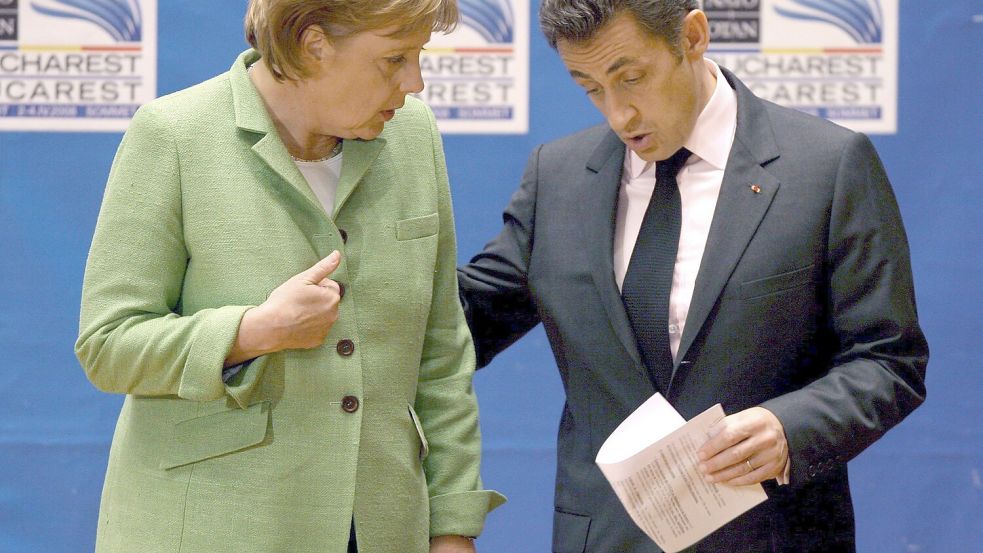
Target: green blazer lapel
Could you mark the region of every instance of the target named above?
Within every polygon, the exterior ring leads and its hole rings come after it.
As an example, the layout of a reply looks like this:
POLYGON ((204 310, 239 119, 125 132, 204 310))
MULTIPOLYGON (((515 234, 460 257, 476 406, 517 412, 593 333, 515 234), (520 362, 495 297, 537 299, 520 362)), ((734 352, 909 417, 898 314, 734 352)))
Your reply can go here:
POLYGON ((323 212, 321 204, 292 160, 277 132, 275 126, 269 116, 262 98, 248 76, 247 67, 259 59, 259 54, 253 50, 248 50, 239 56, 228 73, 232 92, 236 123, 237 127, 244 131, 261 136, 252 146, 252 150, 279 176, 312 204, 317 209, 323 212))
POLYGON ((342 171, 336 194, 333 217, 338 213, 351 195, 369 168, 379 155, 386 142, 382 136, 370 141, 354 140, 345 140, 343 146, 343 162, 342 171))

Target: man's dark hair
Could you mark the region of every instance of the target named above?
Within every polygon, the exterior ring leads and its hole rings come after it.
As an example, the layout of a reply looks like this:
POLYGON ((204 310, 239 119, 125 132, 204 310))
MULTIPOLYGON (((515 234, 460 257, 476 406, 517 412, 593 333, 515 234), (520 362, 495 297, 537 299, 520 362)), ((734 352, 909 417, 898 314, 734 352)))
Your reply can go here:
POLYGON ((647 31, 653 36, 665 40, 672 52, 679 56, 679 40, 684 16, 692 10, 699 8, 698 0, 543 0, 539 12, 540 26, 550 45, 555 49, 560 40, 576 43, 584 42, 592 38, 603 26, 622 13, 628 13, 634 16, 643 29, 647 31))

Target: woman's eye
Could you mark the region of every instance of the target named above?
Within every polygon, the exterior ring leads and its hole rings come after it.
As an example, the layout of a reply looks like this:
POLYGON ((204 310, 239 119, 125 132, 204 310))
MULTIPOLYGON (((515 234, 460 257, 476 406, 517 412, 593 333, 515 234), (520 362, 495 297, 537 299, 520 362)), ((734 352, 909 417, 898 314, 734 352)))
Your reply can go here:
POLYGON ((387 62, 393 65, 400 65, 406 62, 406 57, 402 55, 394 56, 386 58, 387 62))

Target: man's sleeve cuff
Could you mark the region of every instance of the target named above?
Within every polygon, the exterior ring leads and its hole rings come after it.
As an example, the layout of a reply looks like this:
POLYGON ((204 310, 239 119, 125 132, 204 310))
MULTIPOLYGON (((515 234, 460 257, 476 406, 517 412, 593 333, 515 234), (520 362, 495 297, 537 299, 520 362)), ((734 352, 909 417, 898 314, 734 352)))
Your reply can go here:
POLYGON ((788 485, 790 481, 791 465, 791 460, 790 455, 786 460, 786 462, 782 474, 776 477, 776 481, 778 485, 788 485))

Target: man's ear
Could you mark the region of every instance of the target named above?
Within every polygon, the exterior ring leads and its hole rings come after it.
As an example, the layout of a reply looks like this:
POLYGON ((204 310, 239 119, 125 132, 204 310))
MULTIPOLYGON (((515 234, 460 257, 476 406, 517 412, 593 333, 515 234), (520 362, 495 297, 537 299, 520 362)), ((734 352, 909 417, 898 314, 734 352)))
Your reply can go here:
POLYGON ((708 20, 704 12, 697 9, 689 12, 684 19, 681 36, 682 52, 685 57, 692 60, 701 58, 709 47, 710 35, 708 20))

